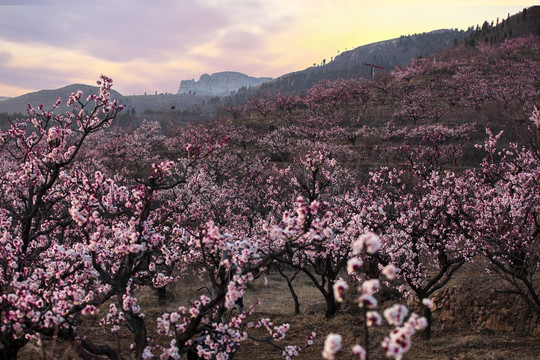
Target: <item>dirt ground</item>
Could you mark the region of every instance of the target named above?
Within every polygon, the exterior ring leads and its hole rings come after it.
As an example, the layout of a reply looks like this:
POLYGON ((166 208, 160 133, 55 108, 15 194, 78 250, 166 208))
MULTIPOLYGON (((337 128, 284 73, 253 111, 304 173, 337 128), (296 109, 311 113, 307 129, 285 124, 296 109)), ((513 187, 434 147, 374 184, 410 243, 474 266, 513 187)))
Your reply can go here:
MULTIPOLYGON (((523 328, 518 323, 529 317, 528 310, 520 299, 514 299, 508 306, 493 310, 494 313, 520 313, 513 320, 503 316, 499 322, 493 321, 493 327, 500 330, 495 330, 478 323, 478 319, 471 315, 479 306, 485 311, 485 318, 490 319, 486 306, 481 307, 483 301, 489 303, 494 292, 489 291, 499 284, 499 280, 483 273, 480 264, 463 270, 449 285, 447 291, 441 290, 442 295, 452 295, 459 294, 459 298, 445 299, 443 301, 463 302, 454 306, 454 316, 447 316, 445 321, 441 321, 441 314, 448 313, 448 309, 437 308, 434 312, 432 338, 428 341, 423 339, 418 333, 414 336, 412 349, 402 359, 420 359, 461 360, 470 359, 493 360, 525 360, 540 359, 540 335, 533 336, 530 331, 523 328), (458 319, 455 313, 470 316, 471 320, 463 317, 458 319)), ((294 304, 285 283, 276 275, 269 276, 269 288, 256 284, 252 292, 247 294, 246 299, 251 297, 260 299, 262 308, 269 312, 253 314, 258 317, 271 317, 275 325, 287 322, 291 325, 285 342, 302 346, 305 342, 305 338, 313 331, 317 333, 314 345, 302 351, 298 359, 322 359, 321 353, 326 335, 331 332, 341 334, 343 338, 343 348, 336 359, 354 359, 351 351, 352 345, 363 342, 362 320, 359 312, 352 307, 344 309, 331 319, 325 319, 323 299, 306 277, 298 277, 296 287, 300 299, 301 315, 294 315, 294 304)), ((243 345, 234 360, 279 359, 279 352, 267 345, 248 342, 243 345)), ((370 339, 370 360, 385 359, 380 343, 390 328, 376 328, 370 339)))
MULTIPOLYGON (((448 285, 433 297, 435 306, 431 341, 424 340, 418 333, 413 339, 413 347, 402 359, 421 359, 459 360, 472 359, 499 360, 525 360, 540 359, 540 322, 520 300, 494 290, 504 285, 496 278, 485 274, 481 264, 471 265, 459 272, 448 285)), ((294 314, 294 303, 284 280, 278 273, 271 273, 267 275, 268 285, 264 286, 264 277, 259 278, 249 287, 244 300, 246 306, 260 302, 250 320, 256 320, 267 317, 272 319, 274 325, 291 324, 286 338, 280 344, 305 346, 305 338, 313 332, 317 333, 314 344, 301 352, 299 360, 322 359, 321 353, 326 335, 330 333, 340 333, 343 338, 343 348, 336 359, 354 359, 350 349, 355 344, 362 344, 364 336, 360 311, 352 302, 345 304, 335 317, 325 320, 324 313, 325 307, 323 298, 306 276, 299 275, 293 284, 299 297, 301 314, 294 314)), ((192 299, 200 284, 196 279, 188 279, 171 287, 168 301, 163 305, 158 305, 154 293, 141 294, 140 303, 147 317, 154 317, 164 311, 174 311, 180 305, 187 305, 187 300, 192 299)), ((234 360, 281 359, 280 351, 268 344, 246 341, 241 346, 234 360)), ((370 335, 370 360, 385 359, 380 343, 390 327, 375 328, 370 335)), ((126 339, 125 334, 116 339, 100 327, 97 318, 84 323, 88 336, 102 338, 106 337, 110 346, 126 339)), ((75 359, 77 354, 68 346, 46 344, 47 359, 75 359)), ((34 344, 29 344, 20 355, 22 359, 43 359, 43 347, 40 351, 34 344)), ((393 303, 389 301, 381 304, 381 309, 393 303)), ((255 336, 266 336, 265 332, 258 332, 255 336)))
MULTIPOLYGON (((469 329, 462 331, 455 329, 455 331, 434 331, 431 341, 423 340, 418 334, 414 337, 412 349, 402 358, 425 360, 429 359, 452 360, 480 359, 485 360, 527 360, 540 359, 540 338, 529 336, 520 336, 516 334, 508 334, 489 331, 474 332, 469 329)), ((303 343, 305 335, 315 330, 319 335, 316 339, 313 346, 302 351, 298 359, 322 359, 321 354, 325 337, 328 332, 339 332, 343 337, 343 348, 336 359, 354 359, 350 350, 354 344, 362 339, 359 322, 354 323, 355 319, 350 316, 341 314, 327 322, 322 315, 317 317, 303 315, 297 316, 292 315, 275 317, 273 319, 290 322, 291 326, 287 339, 292 343, 303 343)), ((267 345, 248 342, 242 346, 234 360, 279 359, 279 352, 267 345)), ((372 344, 370 359, 386 359, 379 345, 384 335, 379 331, 371 340, 372 344)))

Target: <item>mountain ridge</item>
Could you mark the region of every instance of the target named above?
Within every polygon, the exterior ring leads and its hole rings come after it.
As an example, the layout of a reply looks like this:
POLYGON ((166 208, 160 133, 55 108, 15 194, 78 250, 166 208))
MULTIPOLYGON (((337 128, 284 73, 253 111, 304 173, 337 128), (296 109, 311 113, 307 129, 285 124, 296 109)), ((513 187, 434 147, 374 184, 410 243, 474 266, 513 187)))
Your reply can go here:
POLYGON ((334 80, 348 78, 368 77, 372 76, 370 66, 364 66, 365 62, 371 64, 375 59, 375 65, 383 67, 385 71, 390 71, 399 66, 409 65, 414 59, 427 56, 446 49, 458 43, 463 42, 472 31, 472 26, 468 30, 448 29, 440 29, 419 34, 403 35, 398 38, 390 39, 364 45, 342 52, 329 62, 324 61, 302 70, 286 74, 263 84, 259 88, 261 92, 273 92, 277 91, 284 92, 292 91, 299 92, 304 92, 316 83, 322 80, 334 80))
MULTIPOLYGON (((370 77, 371 68, 362 63, 372 63, 375 56, 375 65, 384 67, 387 72, 395 67, 408 65, 414 58, 432 56, 441 51, 450 51, 456 43, 463 43, 473 50, 476 42, 487 41, 501 42, 506 38, 519 36, 528 33, 538 33, 537 21, 540 17, 540 5, 527 8, 527 18, 532 20, 525 21, 525 14, 521 12, 510 16, 494 26, 486 22, 474 30, 473 25, 466 30, 439 29, 426 33, 404 36, 364 45, 341 53, 329 62, 286 74, 274 79, 268 78, 253 78, 238 72, 226 71, 210 75, 202 74, 198 82, 191 80, 182 80, 177 94, 142 95, 124 96, 114 90, 112 95, 120 101, 126 103, 128 110, 132 109, 139 114, 147 110, 159 112, 184 111, 200 105, 208 107, 212 104, 218 104, 219 99, 211 99, 211 96, 224 96, 223 101, 227 103, 243 102, 250 97, 278 92, 304 92, 320 80, 332 80, 348 78, 370 77), (204 91, 193 91, 189 94, 189 85, 207 81, 217 74, 225 74, 264 80, 258 85, 242 85, 235 90, 228 88, 219 95, 204 95, 204 91), (400 47, 408 50, 407 56, 402 58, 397 55, 383 55, 385 47, 389 49, 400 47), (443 45, 444 50, 435 49, 443 45), (185 95, 179 92, 185 90, 185 95)), ((51 107, 60 95, 63 99, 64 104, 71 92, 82 90, 85 98, 91 89, 97 92, 98 87, 82 84, 74 84, 53 90, 41 90, 10 98, 0 97, 0 113, 25 113, 28 102, 35 106, 42 104, 51 107)))
POLYGON ((205 73, 201 75, 198 81, 193 80, 181 80, 177 94, 192 94, 194 93, 202 95, 226 96, 242 88, 248 88, 254 86, 256 86, 273 79, 268 77, 252 77, 239 72, 228 71, 224 71, 209 75, 205 73))
MULTIPOLYGON (((55 89, 44 89, 28 93, 15 97, 7 98, 1 101, 0 102, 0 113, 26 113, 27 105, 30 104, 34 107, 41 105, 45 105, 44 109, 50 109, 59 97, 62 97, 62 102, 56 112, 62 112, 70 109, 66 104, 67 100, 71 93, 75 93, 79 90, 83 92, 82 100, 84 101, 89 94, 99 95, 99 87, 85 84, 75 83, 55 89)), ((120 102, 124 96, 115 90, 111 90, 111 97, 119 100, 120 102)))

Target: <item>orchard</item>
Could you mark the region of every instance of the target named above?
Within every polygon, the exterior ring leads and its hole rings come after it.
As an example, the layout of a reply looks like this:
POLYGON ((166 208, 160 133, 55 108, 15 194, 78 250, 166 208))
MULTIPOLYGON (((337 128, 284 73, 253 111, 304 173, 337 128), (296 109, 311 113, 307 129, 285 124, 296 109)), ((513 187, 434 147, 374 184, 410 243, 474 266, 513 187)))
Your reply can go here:
POLYGON ((328 359, 406 358, 417 332, 427 341, 434 331, 433 300, 467 264, 481 264, 489 277, 496 277, 508 295, 516 295, 535 315, 535 328, 540 317, 540 80, 540 37, 531 35, 495 45, 482 44, 472 58, 424 59, 371 80, 355 79, 319 82, 305 94, 276 94, 251 98, 246 104, 226 105, 227 119, 181 127, 165 133, 157 122, 146 122, 134 129, 120 129, 114 122, 124 107, 109 96, 113 80, 101 75, 98 95, 76 93, 51 105, 28 106, 26 119, 14 119, 0 135, 0 359, 17 359, 32 346, 45 359, 59 358, 60 349, 68 347, 84 359, 232 359, 248 343, 257 343, 287 360, 317 346, 318 356, 328 359), (300 328, 304 341, 289 341, 291 325, 263 316, 265 304, 247 303, 244 298, 256 282, 272 273, 280 273, 294 301, 294 309, 282 309, 284 314, 304 312, 295 289, 301 274, 319 296, 325 318, 330 319, 345 311, 355 311, 361 319, 357 341, 346 345, 337 328, 327 335, 300 328), (174 293, 188 278, 200 288, 182 301, 175 299, 174 293), (161 305, 158 312, 145 309, 144 298, 150 296, 161 305), (90 330, 89 323, 98 323, 103 332, 98 337, 90 330), (72 110, 61 114, 56 109, 64 101, 72 110))

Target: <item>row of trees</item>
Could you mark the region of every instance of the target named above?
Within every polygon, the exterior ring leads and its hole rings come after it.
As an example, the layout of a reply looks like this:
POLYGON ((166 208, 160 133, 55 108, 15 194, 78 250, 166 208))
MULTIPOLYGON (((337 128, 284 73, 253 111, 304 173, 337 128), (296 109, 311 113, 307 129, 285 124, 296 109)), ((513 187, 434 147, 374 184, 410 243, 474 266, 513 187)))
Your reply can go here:
MULTIPOLYGON (((328 318, 338 312, 340 296, 335 287, 348 272, 358 280, 372 280, 395 268, 396 284, 415 297, 426 319, 430 320, 430 308, 419 304, 445 286, 459 268, 481 254, 526 302, 540 315, 540 287, 536 273, 539 263, 539 205, 540 115, 534 105, 538 103, 538 37, 507 41, 502 46, 484 46, 474 62, 438 62, 424 60, 372 81, 351 80, 319 83, 304 96, 282 94, 250 101, 257 118, 245 117, 243 108, 228 121, 182 127, 164 137, 156 123, 147 122, 137 129, 125 131, 109 127, 123 107, 110 98, 111 79, 102 76, 100 95, 84 97, 81 92, 70 95, 68 113, 56 114, 41 107, 28 109, 28 118, 13 121, 8 129, 0 133, 1 158, 0 197, 0 357, 12 360, 28 342, 57 338, 74 347, 81 358, 178 358, 193 354, 228 358, 250 334, 250 326, 268 329, 268 336, 256 339, 278 347, 286 358, 298 354, 299 346, 282 344, 288 325, 274 326, 269 319, 246 323, 252 308, 225 320, 223 315, 246 293, 247 285, 271 266, 292 268, 304 273, 321 293, 328 318), (148 317, 138 301, 142 291, 149 288, 165 299, 170 284, 191 273, 197 268, 202 284, 211 284, 212 292, 203 296, 194 295, 190 305, 148 317), (475 151, 479 160, 474 167, 463 167, 471 139, 479 138, 478 127, 471 119, 484 120, 495 108, 500 115, 495 127, 504 129, 516 143, 499 145, 505 134, 494 135, 489 128, 475 151), (88 333, 84 325, 88 317, 99 317, 106 331, 129 333, 119 347, 88 333), (365 241, 354 247, 355 240, 367 232, 379 235, 382 248, 372 251, 365 241), (357 164, 371 162, 369 172, 357 164)), ((295 284, 288 279, 293 296, 295 284)), ((376 295, 374 290, 360 295, 376 295)))

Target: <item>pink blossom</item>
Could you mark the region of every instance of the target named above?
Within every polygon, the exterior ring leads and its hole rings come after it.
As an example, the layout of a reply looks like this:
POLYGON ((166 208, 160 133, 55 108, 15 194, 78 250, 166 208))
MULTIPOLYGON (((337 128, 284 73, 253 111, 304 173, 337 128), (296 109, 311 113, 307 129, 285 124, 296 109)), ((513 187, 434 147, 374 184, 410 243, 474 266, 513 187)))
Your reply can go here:
POLYGON ((377 308, 378 304, 378 302, 376 298, 369 294, 363 294, 358 298, 359 303, 359 307, 362 308, 365 306, 368 309, 373 309, 377 308))
POLYGON ((353 259, 349 259, 347 263, 347 270, 348 274, 353 274, 362 267, 362 263, 363 264, 361 260, 357 258, 351 258, 353 259))
POLYGON ((424 317, 420 317, 416 319, 414 326, 415 330, 419 331, 424 329, 428 326, 428 322, 426 318, 424 317))
POLYGON ((380 326, 382 323, 382 317, 379 312, 375 311, 367 311, 366 316, 367 325, 370 326, 380 326))
POLYGON ((353 253, 358 254, 364 250, 369 254, 373 254, 377 252, 381 247, 381 243, 378 235, 374 233, 370 232, 360 236, 353 244, 353 253))
POLYGON ((371 279, 363 282, 361 286, 361 290, 363 294, 373 295, 374 294, 380 289, 380 283, 378 279, 371 279))
POLYGON ((354 345, 352 349, 353 354, 357 356, 358 356, 358 360, 365 360, 367 355, 366 351, 362 346, 358 345, 354 345))
POLYGON ((153 359, 154 357, 152 353, 152 347, 148 346, 147 347, 146 346, 142 355, 142 358, 145 359, 153 359))
POLYGON ((534 105, 534 109, 530 118, 529 118, 532 123, 538 128, 540 129, 540 110, 535 106, 534 105))
POLYGON ((402 346, 388 337, 387 338, 386 336, 381 345, 386 352, 386 357, 397 359, 401 359, 404 352, 402 346))
POLYGON ((344 292, 348 289, 348 285, 345 281, 340 279, 335 282, 333 286, 333 289, 335 300, 339 302, 343 302, 343 296, 344 292))
POLYGON ((383 314, 385 318, 390 325, 399 326, 402 324, 409 312, 407 307, 401 304, 396 304, 391 307, 384 310, 383 314))
POLYGON ((178 320, 181 318, 180 315, 176 312, 172 312, 174 313, 171 313, 169 318, 171 323, 175 323, 179 321, 178 320))
POLYGON ((300 352, 300 348, 297 346, 285 346, 283 349, 282 356, 284 356, 286 360, 290 360, 292 357, 297 356, 298 356, 300 352))
POLYGON ((422 304, 428 308, 433 308, 433 302, 432 300, 428 298, 424 298, 423 300, 422 298, 422 304))
POLYGON ((396 276, 397 272, 397 268, 392 264, 388 264, 390 265, 385 266, 381 272, 388 280, 394 280, 396 276))
POLYGON ((337 353, 341 348, 341 343, 342 339, 341 335, 332 333, 327 336, 327 337, 324 344, 324 349, 322 353, 323 358, 329 360, 334 360, 337 353))

